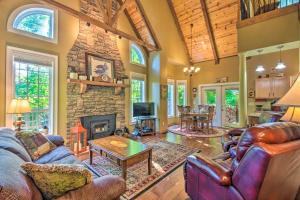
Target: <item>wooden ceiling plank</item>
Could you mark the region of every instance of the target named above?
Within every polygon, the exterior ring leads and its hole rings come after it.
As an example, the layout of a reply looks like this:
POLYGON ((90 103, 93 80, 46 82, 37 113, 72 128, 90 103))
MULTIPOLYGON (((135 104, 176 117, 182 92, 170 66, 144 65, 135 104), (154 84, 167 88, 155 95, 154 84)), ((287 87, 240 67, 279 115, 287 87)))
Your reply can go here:
POLYGON ((215 61, 216 64, 220 63, 219 62, 219 57, 217 49, 215 40, 214 35, 212 28, 211 22, 207 11, 206 4, 205 0, 200 0, 201 7, 202 9, 203 15, 205 22, 205 23, 208 33, 211 45, 212 48, 215 61))
MULTIPOLYGON (((131 26, 134 32, 138 38, 138 39, 143 40, 133 21, 130 16, 129 12, 125 9, 123 10, 129 22, 129 23, 131 26)), ((143 48, 146 53, 148 57, 149 55, 149 51, 144 45, 143 48)), ((123 0, 118 0, 118 2, 121 6, 122 1, 123 0)))
POLYGON ((111 25, 112 15, 112 0, 107 0, 107 4, 106 8, 107 16, 108 21, 106 22, 110 25, 111 25))
POLYGON ((181 39, 185 45, 185 50, 190 61, 191 63, 192 59, 191 56, 188 50, 187 43, 185 42, 185 38, 180 24, 177 17, 175 9, 173 5, 173 4, 172 0, 167 0, 171 13, 175 22, 175 27, 176 25, 177 30, 179 33, 181 39))
POLYGON ((135 0, 136 3, 138 8, 141 13, 142 17, 143 18, 148 29, 158 49, 161 50, 161 46, 158 39, 152 26, 147 16, 143 6, 140 1, 141 0, 135 0))
POLYGON ((112 33, 127 39, 133 41, 142 46, 144 46, 151 50, 152 51, 156 51, 157 49, 156 47, 133 36, 115 28, 106 24, 87 15, 82 13, 63 4, 53 0, 37 0, 37 1, 46 3, 57 8, 62 11, 71 15, 81 20, 86 21, 98 27, 108 31, 112 33))

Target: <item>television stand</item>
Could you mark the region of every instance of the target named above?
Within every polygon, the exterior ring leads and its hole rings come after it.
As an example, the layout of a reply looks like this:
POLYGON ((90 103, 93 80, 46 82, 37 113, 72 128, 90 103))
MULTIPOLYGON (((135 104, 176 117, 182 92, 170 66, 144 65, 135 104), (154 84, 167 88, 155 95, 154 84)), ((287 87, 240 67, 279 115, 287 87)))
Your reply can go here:
POLYGON ((137 119, 136 123, 135 128, 132 134, 135 136, 153 135, 157 134, 156 133, 156 117, 148 116, 138 116, 137 119))

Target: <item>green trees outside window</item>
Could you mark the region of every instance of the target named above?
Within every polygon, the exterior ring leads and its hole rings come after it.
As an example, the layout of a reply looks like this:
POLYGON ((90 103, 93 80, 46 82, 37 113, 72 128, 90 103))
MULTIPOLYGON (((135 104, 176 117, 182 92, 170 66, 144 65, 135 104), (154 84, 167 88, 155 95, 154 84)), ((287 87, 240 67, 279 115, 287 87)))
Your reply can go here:
POLYGON ((130 54, 130 59, 131 63, 141 65, 145 65, 145 62, 144 57, 142 52, 138 46, 134 44, 131 45, 130 54))
POLYGON ((207 104, 210 105, 216 105, 216 90, 206 90, 205 93, 206 91, 207 104))
POLYGON ((186 104, 186 89, 185 85, 180 84, 177 86, 178 100, 177 105, 178 105, 182 106, 186 104))
POLYGON ((50 96, 50 82, 52 74, 52 68, 46 66, 35 64, 20 62, 16 61, 14 62, 15 68, 14 72, 15 98, 28 99, 29 101, 32 112, 24 115, 26 126, 33 129, 37 129, 41 128, 45 126, 49 127, 49 118, 50 112, 49 114, 50 100, 49 102, 50 96))
POLYGON ((26 32, 45 37, 49 38, 53 38, 54 37, 53 33, 54 25, 54 11, 49 9, 43 8, 29 8, 24 10, 17 15, 13 22, 13 28, 16 29, 26 32))

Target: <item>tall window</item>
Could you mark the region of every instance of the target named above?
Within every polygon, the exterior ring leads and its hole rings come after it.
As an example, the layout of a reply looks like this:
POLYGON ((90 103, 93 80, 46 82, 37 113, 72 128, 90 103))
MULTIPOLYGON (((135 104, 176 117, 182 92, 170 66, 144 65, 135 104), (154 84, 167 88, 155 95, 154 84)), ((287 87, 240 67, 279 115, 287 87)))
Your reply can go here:
POLYGON ((54 84, 55 80, 54 77, 56 58, 53 56, 36 53, 11 47, 8 47, 8 63, 9 69, 7 73, 7 79, 9 82, 7 90, 11 90, 8 92, 7 103, 10 103, 11 99, 28 99, 31 109, 30 113, 23 114, 25 124, 25 128, 39 130, 46 126, 49 130, 50 133, 54 133, 54 103, 55 99, 54 84))
POLYGON ((131 43, 130 48, 130 62, 133 64, 141 65, 145 66, 145 61, 143 53, 139 46, 135 45, 137 44, 131 43))
POLYGON ((174 111, 175 105, 174 91, 175 89, 174 84, 174 80, 168 79, 168 98, 167 96, 168 103, 167 101, 168 107, 168 117, 174 117, 175 113, 175 109, 174 111))
POLYGON ((37 5, 27 5, 19 8, 12 13, 9 19, 8 26, 9 31, 40 39, 52 42, 57 42, 57 11, 46 7, 41 5, 37 5))
POLYGON ((142 74, 134 73, 132 73, 131 76, 131 115, 132 121, 135 121, 132 114, 133 103, 135 103, 144 102, 146 97, 145 84, 146 80, 146 76, 142 74))
POLYGON ((177 94, 177 105, 183 105, 183 106, 187 105, 187 81, 185 80, 178 80, 177 83, 177 90, 176 88, 177 94))

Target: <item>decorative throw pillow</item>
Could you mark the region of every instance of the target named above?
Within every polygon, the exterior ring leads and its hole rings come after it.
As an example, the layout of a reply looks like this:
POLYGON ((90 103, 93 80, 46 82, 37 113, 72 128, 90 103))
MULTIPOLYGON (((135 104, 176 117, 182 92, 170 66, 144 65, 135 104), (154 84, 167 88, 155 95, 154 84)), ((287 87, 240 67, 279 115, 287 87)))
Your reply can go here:
POLYGON ((37 132, 31 132, 21 131, 16 133, 16 136, 21 142, 31 157, 33 161, 34 161, 38 159, 45 154, 46 154, 56 148, 56 145, 55 145, 51 142, 44 136, 41 133, 37 132))
POLYGON ((67 192, 81 187, 91 182, 92 180, 92 175, 90 171, 81 165, 56 164, 38 164, 27 162, 21 166, 26 172, 34 181, 36 185, 40 190, 46 199, 51 199, 59 197, 63 195, 67 192))

